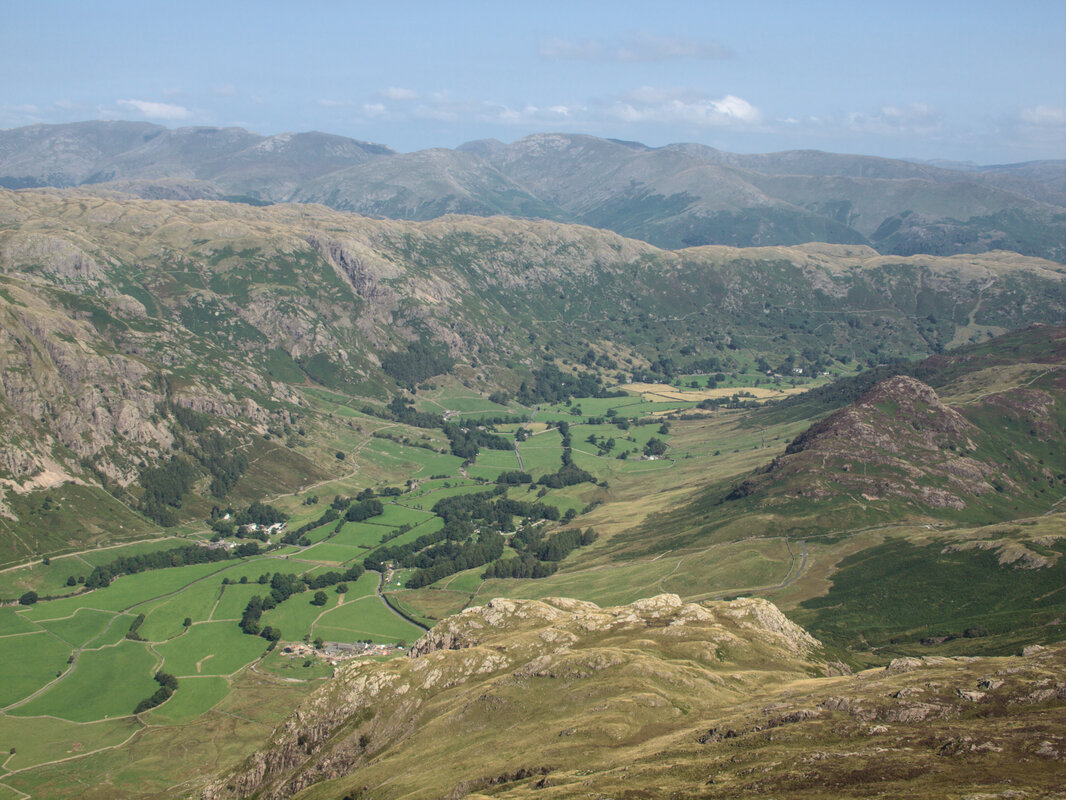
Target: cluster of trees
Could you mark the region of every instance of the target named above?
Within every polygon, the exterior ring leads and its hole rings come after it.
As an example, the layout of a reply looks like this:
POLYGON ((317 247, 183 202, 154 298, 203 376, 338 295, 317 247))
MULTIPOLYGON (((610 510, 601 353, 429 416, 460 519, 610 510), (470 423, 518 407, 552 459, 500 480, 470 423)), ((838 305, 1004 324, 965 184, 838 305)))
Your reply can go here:
POLYGON ((376 499, 367 499, 352 504, 345 513, 345 520, 352 522, 363 521, 373 517, 383 515, 384 509, 382 502, 376 499))
POLYGON ((237 441, 210 427, 212 421, 210 416, 168 402, 164 409, 177 421, 180 430, 175 430, 174 448, 177 452, 167 461, 141 470, 140 483, 144 490, 139 509, 147 516, 163 526, 176 526, 184 497, 203 474, 210 478, 208 490, 213 497, 222 498, 228 494, 247 470, 248 464, 247 456, 237 445, 237 441))
POLYGON ((505 579, 512 578, 537 579, 547 577, 555 573, 558 568, 556 563, 540 561, 533 557, 527 556, 523 556, 506 559, 501 559, 491 563, 481 577, 486 579, 493 578, 505 579))
POLYGON ((406 584, 408 588, 419 588, 454 573, 491 563, 502 556, 504 541, 500 531, 512 529, 514 518, 559 520, 559 510, 555 506, 538 502, 530 503, 506 498, 506 486, 502 484, 489 491, 444 498, 434 505, 432 511, 446 521, 440 531, 421 536, 416 540, 401 546, 381 548, 363 561, 366 568, 381 571, 389 563, 416 570, 406 584), (481 530, 476 539, 472 539, 475 530, 481 530))
POLYGON ((287 521, 288 516, 271 505, 255 501, 244 510, 237 512, 232 507, 220 510, 217 506, 212 508, 208 522, 216 535, 216 539, 226 537, 253 538, 266 542, 269 537, 263 529, 287 521))
POLYGON ((477 428, 462 428, 454 423, 447 423, 442 426, 442 430, 449 440, 452 454, 467 460, 474 460, 482 447, 493 450, 512 450, 514 445, 511 439, 477 428))
POLYGON ((527 472, 515 470, 504 472, 497 476, 496 481, 497 484, 513 485, 532 484, 532 475, 527 472))
POLYGON ((389 353, 381 361, 382 370, 400 384, 412 389, 419 383, 431 377, 448 372, 454 364, 454 360, 449 356, 444 348, 427 346, 422 341, 410 343, 406 350, 389 353))
POLYGON ((263 612, 271 609, 293 596, 311 590, 320 590, 328 586, 356 580, 364 573, 363 567, 354 565, 344 572, 332 571, 309 577, 305 577, 289 573, 275 573, 271 576, 263 575, 258 579, 261 584, 269 583, 270 591, 264 596, 255 595, 249 601, 245 608, 239 625, 244 633, 251 635, 258 635, 272 642, 280 639, 282 631, 271 626, 259 627, 263 612))
POLYGON ((487 564, 500 558, 503 552, 504 540, 497 530, 483 530, 476 541, 460 543, 446 541, 418 555, 418 559, 426 559, 430 564, 417 570, 407 581, 406 586, 413 589, 428 585, 451 574, 487 564))
POLYGON ((589 528, 582 532, 577 529, 566 529, 547 538, 541 530, 530 527, 524 527, 512 538, 511 545, 518 553, 517 557, 498 560, 488 566, 482 576, 486 579, 493 578, 516 578, 537 579, 547 577, 555 573, 559 563, 577 547, 589 545, 598 538, 594 529, 589 528))
POLYGON ((511 546, 522 556, 528 556, 541 561, 556 562, 563 560, 577 547, 587 546, 595 541, 599 537, 591 526, 583 532, 578 529, 566 529, 547 538, 539 529, 528 527, 519 531, 512 539, 511 546))
POLYGON ((430 429, 439 428, 444 424, 444 418, 440 415, 416 410, 413 406, 413 400, 395 396, 387 407, 388 416, 398 422, 415 427, 430 429))
MULTIPOLYGON (((572 450, 569 446, 565 446, 561 455, 562 465, 556 473, 542 475, 536 484, 549 488, 560 488, 585 482, 595 482, 595 477, 589 472, 578 467, 573 463, 572 450)), ((569 431, 564 436, 564 442, 569 440, 569 431)))
POLYGON ((140 483, 144 491, 140 506, 142 512, 162 526, 169 527, 178 524, 177 509, 181 509, 183 497, 188 493, 199 474, 192 462, 184 456, 174 455, 168 460, 155 467, 149 467, 142 470, 140 477, 140 483))
MULTIPOLYGON (((104 588, 115 578, 123 574, 135 574, 143 571, 227 560, 232 554, 222 549, 209 548, 196 545, 187 545, 172 549, 116 558, 104 565, 96 567, 85 581, 85 587, 89 589, 104 588)), ((248 542, 236 548, 232 555, 239 557, 258 554, 260 551, 257 542, 248 542)))
POLYGON ((547 364, 533 370, 531 381, 522 383, 516 396, 517 400, 524 405, 531 406, 541 403, 550 403, 559 402, 573 396, 584 397, 600 397, 625 396, 625 392, 617 393, 605 392, 602 383, 602 378, 591 373, 574 374, 564 373, 554 364, 547 364))
POLYGON ((139 629, 145 620, 145 615, 141 613, 134 619, 125 635, 125 638, 134 641, 142 641, 142 638, 139 634, 139 629))
POLYGON ((159 670, 154 677, 156 682, 160 684, 160 688, 150 697, 143 700, 135 707, 134 714, 138 714, 160 705, 171 697, 171 696, 178 688, 178 681, 176 677, 168 673, 159 670))

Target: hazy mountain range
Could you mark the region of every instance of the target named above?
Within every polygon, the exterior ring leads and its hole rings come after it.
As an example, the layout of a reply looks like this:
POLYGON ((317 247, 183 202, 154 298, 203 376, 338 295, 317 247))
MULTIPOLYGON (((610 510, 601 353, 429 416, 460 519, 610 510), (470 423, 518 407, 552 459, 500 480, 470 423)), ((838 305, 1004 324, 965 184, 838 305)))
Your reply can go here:
POLYGON ((654 148, 638 143, 561 133, 533 134, 508 145, 492 139, 470 142, 455 148, 399 153, 385 146, 317 132, 262 136, 237 128, 191 127, 171 130, 153 124, 115 121, 43 125, 0 131, 0 186, 11 188, 92 186, 94 191, 118 191, 150 199, 235 199, 258 203, 295 202, 317 203, 370 216, 423 220, 449 213, 543 218, 604 228, 669 249, 705 244, 788 245, 814 241, 870 245, 885 254, 952 254, 1004 249, 1066 261, 1066 161, 987 166, 949 162, 927 163, 805 150, 756 155, 733 154, 697 144, 675 144, 654 148))

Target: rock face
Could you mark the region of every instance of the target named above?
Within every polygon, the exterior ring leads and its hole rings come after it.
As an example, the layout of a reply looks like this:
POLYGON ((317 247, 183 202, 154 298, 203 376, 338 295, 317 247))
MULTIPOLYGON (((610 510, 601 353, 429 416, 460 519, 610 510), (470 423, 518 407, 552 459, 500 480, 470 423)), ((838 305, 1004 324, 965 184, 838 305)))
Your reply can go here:
POLYGON ((1066 733, 1066 648, 1061 645, 1010 658, 902 658, 881 669, 823 678, 817 643, 766 601, 754 599, 691 604, 669 594, 610 609, 559 597, 541 601, 497 599, 442 621, 412 648, 411 656, 384 663, 345 666, 275 731, 268 746, 202 791, 204 800, 240 798, 449 798, 496 796, 513 798, 626 797, 841 797, 898 796, 971 798, 1007 775, 1024 796, 1042 796, 1059 785, 1066 733))
MULTIPOLYGON (((763 599, 698 604, 684 603, 675 595, 662 595, 612 609, 560 597, 542 601, 497 599, 444 620, 412 647, 410 656, 385 663, 343 666, 329 684, 314 694, 274 733, 268 748, 254 755, 238 771, 207 786, 202 795, 207 800, 256 796, 284 799, 317 782, 336 778, 423 742, 437 749, 443 740, 476 737, 495 727, 536 725, 553 744, 562 737, 568 748, 621 744, 647 727, 676 721, 684 708, 735 702, 768 675, 800 675, 813 667, 819 643, 763 599)), ((477 747, 464 753, 446 772, 454 775, 451 785, 478 786, 477 747)), ((531 775, 543 766, 522 755, 526 745, 499 743, 502 749, 513 748, 512 774, 526 769, 531 775)))

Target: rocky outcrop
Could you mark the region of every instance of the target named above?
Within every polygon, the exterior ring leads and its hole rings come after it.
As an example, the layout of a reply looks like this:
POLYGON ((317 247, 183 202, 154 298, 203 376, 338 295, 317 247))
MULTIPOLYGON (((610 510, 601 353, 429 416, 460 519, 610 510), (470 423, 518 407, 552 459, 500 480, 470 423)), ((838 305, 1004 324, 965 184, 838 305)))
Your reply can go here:
MULTIPOLYGON (((741 668, 747 677, 765 670, 804 673, 819 644, 765 600, 686 604, 675 595, 661 595, 618 607, 602 608, 591 603, 556 597, 541 601, 498 599, 443 620, 412 647, 410 658, 342 667, 331 682, 313 695, 274 734, 269 745, 232 774, 207 786, 202 796, 207 800, 247 797, 286 798, 315 782, 343 775, 423 737, 427 728, 450 724, 453 736, 468 728, 473 710, 481 706, 509 715, 517 689, 531 681, 551 681, 553 694, 579 691, 577 706, 605 707, 633 702, 656 717, 674 718, 682 695, 697 703, 740 697, 749 678, 730 674, 741 668)), ((566 720, 553 715, 551 697, 538 695, 529 714, 544 716, 544 724, 557 726, 566 720)), ((582 716, 574 707, 566 718, 576 723, 582 716)), ((624 737, 620 729, 611 728, 610 739, 624 737)), ((598 735, 574 730, 568 736, 598 735)), ((795 714, 788 722, 807 718, 795 714)))

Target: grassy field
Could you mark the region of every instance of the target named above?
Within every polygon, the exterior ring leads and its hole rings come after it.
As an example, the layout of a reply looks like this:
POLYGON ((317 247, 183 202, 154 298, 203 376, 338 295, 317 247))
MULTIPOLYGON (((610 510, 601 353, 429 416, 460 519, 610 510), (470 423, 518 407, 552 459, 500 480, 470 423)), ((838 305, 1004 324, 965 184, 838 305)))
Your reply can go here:
POLYGON ((67 660, 71 652, 71 648, 47 633, 42 631, 37 633, 0 637, 0 672, 4 679, 0 683, 0 707, 19 701, 46 685, 67 667, 67 660))
POLYGON ((388 642, 400 639, 412 642, 421 636, 422 631, 396 615, 378 597, 364 597, 334 609, 317 620, 313 626, 313 635, 329 641, 347 641, 369 639, 376 642, 388 642))
POLYGON ((146 646, 140 643, 125 641, 113 647, 82 652, 72 670, 35 699, 6 712, 14 716, 52 716, 74 722, 88 722, 132 714, 139 701, 152 695, 158 687, 152 677, 160 661, 148 652, 146 646))
POLYGON ((179 677, 190 675, 230 675, 256 659, 265 651, 267 644, 263 639, 243 634, 234 622, 209 622, 193 625, 183 634, 153 648, 164 658, 163 670, 179 677))
POLYGON ((145 721, 151 725, 173 725, 184 724, 201 716, 226 698, 230 691, 230 684, 224 677, 212 676, 188 676, 179 681, 179 690, 164 704, 152 710, 145 715, 145 721))

